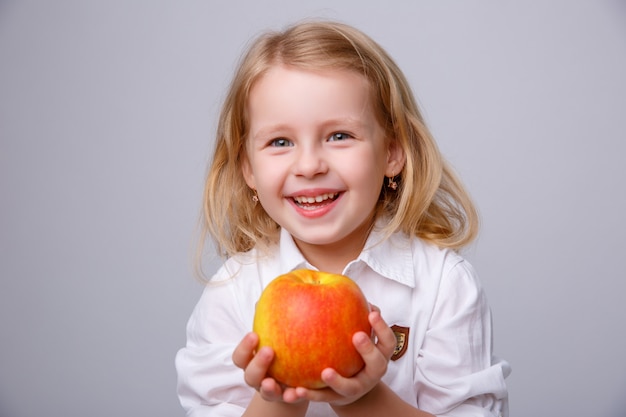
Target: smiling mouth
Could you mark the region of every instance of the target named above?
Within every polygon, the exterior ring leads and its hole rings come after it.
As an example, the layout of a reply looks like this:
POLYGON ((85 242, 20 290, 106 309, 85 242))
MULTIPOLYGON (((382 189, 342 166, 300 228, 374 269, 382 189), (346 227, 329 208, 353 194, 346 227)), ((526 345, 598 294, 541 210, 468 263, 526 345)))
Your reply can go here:
POLYGON ((314 197, 302 196, 292 197, 296 205, 304 209, 311 210, 327 205, 331 203, 336 200, 340 193, 325 193, 314 197))

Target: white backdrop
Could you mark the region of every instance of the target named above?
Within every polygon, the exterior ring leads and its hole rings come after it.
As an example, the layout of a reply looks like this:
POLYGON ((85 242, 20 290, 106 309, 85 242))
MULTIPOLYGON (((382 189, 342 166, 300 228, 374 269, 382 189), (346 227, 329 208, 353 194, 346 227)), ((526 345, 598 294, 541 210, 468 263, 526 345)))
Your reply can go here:
POLYGON ((457 168, 478 203, 483 221, 482 235, 467 253, 481 275, 495 315, 496 352, 510 361, 514 370, 509 380, 512 416, 626 416, 626 274, 621 266, 626 232, 625 154, 626 72, 626 2, 622 0, 474 1, 318 1, 312 6, 290 1, 158 1, 2 0, 0 12, 0 416, 183 416, 175 394, 174 354, 184 343, 184 326, 202 287, 193 277, 190 262, 203 178, 218 110, 236 60, 248 40, 264 28, 278 28, 304 17, 323 17, 341 20, 359 27, 381 43, 397 60, 412 84, 442 150, 457 168))

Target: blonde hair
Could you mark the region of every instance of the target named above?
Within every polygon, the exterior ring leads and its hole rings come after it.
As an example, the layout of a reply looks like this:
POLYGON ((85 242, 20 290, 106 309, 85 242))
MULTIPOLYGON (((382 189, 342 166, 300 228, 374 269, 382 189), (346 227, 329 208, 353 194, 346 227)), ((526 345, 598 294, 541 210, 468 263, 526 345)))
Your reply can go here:
POLYGON ((407 81, 393 60, 381 47, 365 34, 350 26, 337 22, 316 21, 297 24, 282 32, 268 32, 256 39, 242 59, 232 81, 220 115, 213 158, 208 171, 204 193, 202 227, 199 254, 208 235, 212 236, 221 255, 229 256, 255 248, 265 249, 278 240, 279 227, 253 199, 254 191, 247 186, 242 173, 242 159, 245 153, 248 128, 246 104, 252 85, 272 66, 280 64, 302 69, 317 70, 353 70, 365 76, 371 86, 372 98, 379 121, 390 139, 397 141, 406 154, 406 162, 403 169, 394 179, 399 185, 395 192, 382 187, 376 216, 385 215, 390 219, 384 230, 389 234, 399 231, 422 238, 439 246, 459 249, 474 239, 478 229, 478 217, 471 199, 454 173, 444 160, 422 117, 407 81))

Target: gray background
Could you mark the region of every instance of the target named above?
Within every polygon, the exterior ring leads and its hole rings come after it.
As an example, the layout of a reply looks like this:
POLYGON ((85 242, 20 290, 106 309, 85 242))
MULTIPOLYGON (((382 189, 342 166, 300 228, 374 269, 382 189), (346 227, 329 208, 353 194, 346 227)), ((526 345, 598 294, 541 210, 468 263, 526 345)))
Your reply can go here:
POLYGON ((514 371, 509 380, 512 416, 626 416, 626 275, 622 266, 626 228, 625 214, 626 4, 623 0, 569 1, 319 1, 310 6, 290 1, 71 1, 3 1, 0 9, 0 417, 63 416, 183 416, 175 395, 174 354, 185 343, 184 326, 201 289, 190 267, 203 180, 218 109, 237 58, 248 40, 264 28, 277 28, 304 17, 327 17, 355 24, 380 42, 396 59, 411 82, 441 148, 460 173, 480 207, 484 227, 478 241, 466 253, 481 274, 495 315, 496 352, 510 361, 514 371))

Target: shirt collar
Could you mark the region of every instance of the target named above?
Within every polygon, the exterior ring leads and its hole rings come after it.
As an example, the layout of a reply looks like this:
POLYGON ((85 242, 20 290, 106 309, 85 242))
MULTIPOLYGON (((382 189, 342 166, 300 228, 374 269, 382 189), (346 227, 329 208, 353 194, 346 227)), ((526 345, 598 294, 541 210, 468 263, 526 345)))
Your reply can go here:
POLYGON ((296 245, 291 235, 283 228, 281 228, 280 235, 279 251, 280 261, 280 270, 286 272, 301 268, 306 268, 311 269, 311 267, 306 260, 296 245))
MULTIPOLYGON (((415 287, 415 281, 412 248, 412 240, 406 234, 399 232, 394 233, 386 239, 380 228, 384 225, 383 221, 378 221, 368 237, 365 247, 355 262, 364 262, 374 271, 382 276, 413 288, 415 287)), ((299 250, 290 234, 282 227, 280 235, 280 242, 279 246, 281 271, 290 271, 301 268, 313 269, 299 250)))
POLYGON ((405 234, 401 232, 392 233, 387 239, 381 229, 384 224, 382 221, 378 221, 367 239, 366 244, 358 259, 366 264, 377 273, 382 276, 413 288, 415 287, 415 282, 412 247, 412 240, 405 234))

